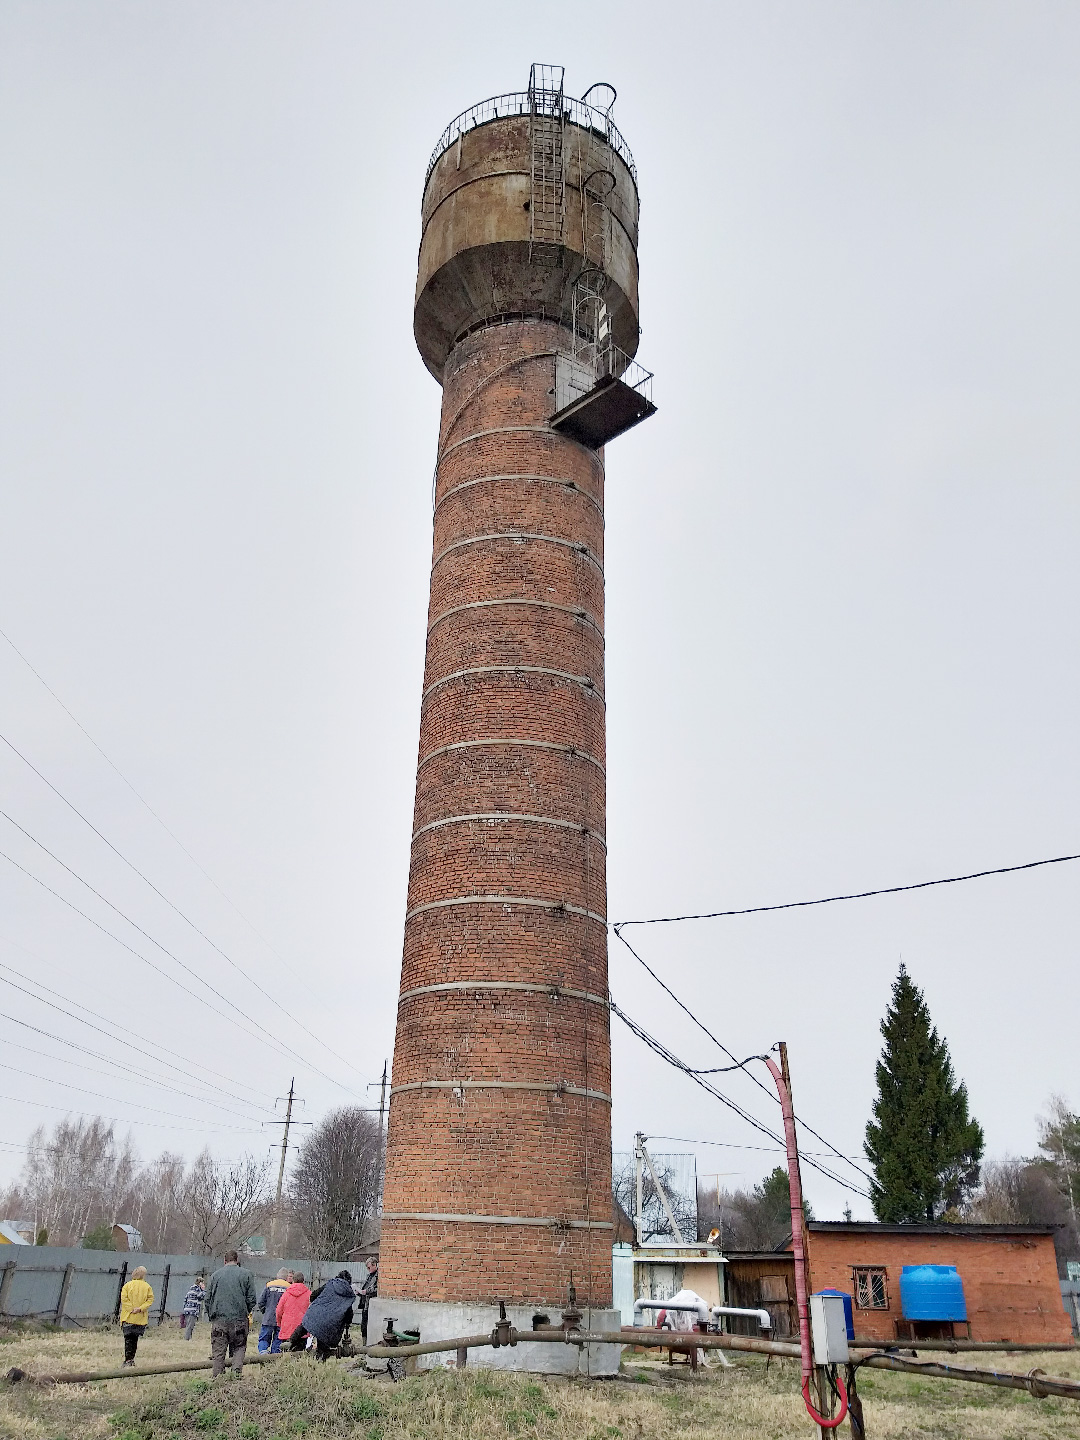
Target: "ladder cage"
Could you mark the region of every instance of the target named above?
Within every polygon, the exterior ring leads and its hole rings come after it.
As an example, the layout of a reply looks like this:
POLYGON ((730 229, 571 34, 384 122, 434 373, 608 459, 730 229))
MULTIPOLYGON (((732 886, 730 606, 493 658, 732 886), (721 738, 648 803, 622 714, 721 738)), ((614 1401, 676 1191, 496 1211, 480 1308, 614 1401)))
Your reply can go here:
POLYGON ((563 67, 534 63, 530 69, 529 96, 531 170, 530 217, 530 260, 536 246, 556 246, 562 243, 565 217, 564 110, 563 67))

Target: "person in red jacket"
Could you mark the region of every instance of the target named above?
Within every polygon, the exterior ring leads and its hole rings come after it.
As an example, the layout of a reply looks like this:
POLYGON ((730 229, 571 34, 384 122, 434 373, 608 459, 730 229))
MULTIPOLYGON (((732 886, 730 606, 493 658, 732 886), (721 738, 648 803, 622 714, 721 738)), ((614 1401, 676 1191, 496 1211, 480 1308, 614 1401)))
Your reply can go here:
POLYGON ((311 1293, 304 1281, 304 1273, 297 1273, 293 1283, 287 1287, 279 1300, 276 1315, 280 1341, 283 1347, 301 1327, 301 1322, 311 1300, 311 1293))

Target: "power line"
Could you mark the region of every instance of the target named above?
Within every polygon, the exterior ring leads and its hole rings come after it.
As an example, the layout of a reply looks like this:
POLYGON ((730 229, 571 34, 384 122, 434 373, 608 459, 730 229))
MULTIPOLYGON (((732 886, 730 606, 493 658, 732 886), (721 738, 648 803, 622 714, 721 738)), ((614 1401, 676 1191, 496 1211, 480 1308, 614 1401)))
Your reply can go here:
POLYGON ((89 742, 140 803, 210 884, 267 948, 287 968, 289 963, 220 886, 114 762, 6 632, 0 629, 0 635, 89 742))
POLYGON ((693 1145, 707 1145, 720 1148, 734 1148, 743 1150, 767 1153, 774 1153, 783 1147, 777 1146, 760 1146, 740 1144, 732 1142, 722 1142, 667 1136, 649 1135, 645 1139, 693 1145))
MULTIPOLYGON (((0 815, 51 859, 130 925, 153 945, 224 1003, 228 1005, 232 1002, 188 965, 177 957, 134 921, 123 911, 68 865, 6 812, 0 809, 0 815)), ((234 1005, 238 1013, 250 1024, 259 1029, 258 1022, 234 1005)))
POLYGON ((63 1111, 68 1114, 80 1115, 84 1118, 106 1120, 119 1125, 132 1125, 200 1134, 232 1132, 250 1134, 258 1132, 245 1130, 241 1132, 238 1127, 219 1127, 211 1132, 205 1127, 162 1125, 157 1122, 103 1115, 98 1112, 82 1112, 69 1107, 27 1098, 4 1095, 0 1095, 0 1101, 23 1104, 63 1111))
MULTIPOLYGON (((0 850, 0 858, 4 859, 49 893, 59 900, 66 906, 82 917, 108 937, 139 959, 151 969, 178 988, 184 993, 206 1007, 213 1013, 226 1020, 237 1027, 244 1034, 260 1041, 268 1041, 273 1037, 268 1037, 266 1032, 259 1032, 257 1028, 254 1030, 249 1030, 244 1026, 234 1017, 219 1009, 208 1001, 205 997, 190 989, 166 971, 143 955, 112 932, 108 930, 92 917, 75 905, 65 897, 8 855, 4 852, 0 850)), ((232 1003, 227 998, 222 995, 206 982, 201 980, 196 974, 194 978, 198 979, 227 1005, 232 1003)), ((163 952, 166 954, 185 970, 189 969, 185 966, 166 950, 163 952)), ((135 929, 139 929, 135 922, 129 921, 135 929)), ((301 1059, 301 1063, 308 1064, 302 1058, 297 1056, 296 1058, 301 1059)), ((243 1012, 238 1010, 238 1007, 232 1007, 237 1009, 237 1013, 243 1015, 243 1012)), ((254 1025, 257 1023, 249 1020, 249 1024, 254 1025)), ((244 1019, 249 1019, 245 1015, 244 1019)), ((280 1047, 284 1049, 288 1047, 280 1047)), ((157 947, 163 949, 164 947, 157 947)), ((69 868, 64 866, 65 869, 69 868)))
MULTIPOLYGON (((360 1073, 352 1063, 332 1050, 323 1040, 300 1021, 274 996, 267 991, 207 935, 91 822, 6 736, 0 733, 0 739, 112 852, 192 929, 255 989, 287 1016, 292 1024, 303 1030, 338 1060, 356 1073, 360 1073)), ((348 1092, 349 1087, 332 1080, 348 1092)), ((300 1057, 290 1051, 295 1059, 300 1057)))
MULTIPOLYGON (((629 1017, 612 998, 609 1003, 611 1009, 643 1043, 667 1063, 685 1074, 708 1093, 729 1108, 760 1133, 776 1142, 777 1148, 787 1148, 779 1135, 761 1122, 718 1089, 698 1072, 684 1062, 653 1036, 629 1017)), ((868 1199, 868 1193, 838 1175, 812 1156, 805 1155, 806 1163, 843 1188, 868 1199)))
MULTIPOLYGON (((772 1146, 767 1147, 739 1144, 732 1142, 720 1142, 713 1140, 692 1139, 685 1137, 678 1137, 650 1135, 645 1138, 685 1144, 710 1146, 720 1148, 736 1148, 742 1150, 758 1151, 773 1154, 778 1147, 772 1146)), ((812 1154, 815 1152, 805 1152, 800 1148, 800 1156, 804 1154, 812 1154)))
MULTIPOLYGON (((201 984, 225 1004, 229 1005, 251 1025, 260 1031, 258 1022, 207 981, 195 970, 180 959, 134 921, 123 911, 68 865, 6 812, 0 808, 0 815, 44 853, 135 929, 140 934, 194 979, 201 984)), ((276 1037, 273 1037, 276 1044, 302 1063, 310 1063, 276 1037)), ((324 1074, 325 1079, 332 1078, 324 1074)))
MULTIPOLYGON (((107 1100, 115 1103, 116 1098, 106 1095, 50 1077, 41 1076, 0 1061, 0 1067, 27 1077, 73 1090, 79 1093, 107 1100)), ((188 1120, 193 1118, 158 1109, 129 1099, 128 1103, 156 1114, 166 1115, 170 1118, 188 1120)), ((257 1133, 254 1129, 228 1126, 223 1126, 219 1124, 217 1128, 222 1131, 250 1134, 257 1133)))
MULTIPOLYGON (((621 924, 613 926, 615 935, 647 972, 675 1002, 702 1032, 726 1055, 740 1068, 735 1056, 689 1008, 659 976, 621 934, 621 924)), ((796 1116, 797 1122, 838 1158, 843 1160, 867 1180, 874 1184, 874 1178, 866 1171, 842 1152, 800 1117, 796 1116)), ((749 1078, 775 1103, 780 1103, 777 1095, 751 1072, 745 1071, 749 1078)))
POLYGON ((905 892, 962 882, 1080 860, 1080 854, 1071 854, 911 884, 893 886, 861 892, 842 894, 816 899, 714 912, 625 920, 612 925, 617 936, 622 927, 630 925, 648 925, 731 917, 809 907, 905 892))
POLYGON ((88 889, 183 970, 244 1019, 252 1029, 247 1029, 232 1015, 220 1010, 104 927, 97 921, 4 852, 0 850, 0 856, 75 912, 191 997, 251 1037, 272 1047, 298 1061, 312 1071, 351 1094, 355 1092, 319 1068, 271 1033, 261 1028, 255 1020, 165 947, 61 860, 8 816, 6 812, 0 811, 3 816, 64 869, 88 889))
MULTIPOLYGON (((121 1040, 130 1044, 130 1037, 123 1033, 119 1036, 114 1035, 96 1025, 42 997, 29 991, 0 974, 0 983, 6 984, 35 1001, 44 1005, 102 1035, 111 1041, 121 1040)), ((3 962, 0 962, 0 969, 8 971, 27 983, 34 985, 70 1005, 76 1010, 81 1010, 115 1029, 123 1030, 118 1024, 45 985, 41 982, 26 976, 3 962)), ((144 1049, 141 1053, 145 1058, 191 1078, 208 1088, 229 1096, 241 1102, 254 1106, 256 1102, 247 1100, 242 1096, 234 1094, 233 1089, 224 1089, 191 1073, 190 1059, 182 1067, 149 1054, 144 1049)), ((200 1058, 200 1069, 210 1074, 216 1075, 230 1086, 249 1090, 252 1094, 259 1095, 258 1091, 244 1082, 232 1080, 227 1076, 205 1065, 200 1058)), ((139 1036, 140 1043, 144 1046, 149 1045, 181 1060, 185 1060, 184 1056, 144 1036, 139 1036)), ((25 951, 34 958, 39 958, 29 951, 25 951)))
MULTIPOLYGON (((0 1010, 0 1018, 7 1019, 12 1023, 65 1046, 79 1051, 140 1079, 154 1087, 222 1110, 226 1113, 248 1121, 254 1117, 231 1109, 205 1095, 200 1095, 181 1090, 119 1061, 89 1049, 70 1040, 39 1028, 0 1010)), ((55 1062, 71 1065, 105 1077, 124 1079, 123 1075, 97 1070, 80 1062, 29 1047, 9 1039, 6 1043, 55 1062)))
MULTIPOLYGON (((681 1071, 712 1095, 730 1108, 754 1128, 776 1142, 778 1147, 784 1147, 784 1142, 778 1134, 767 1127, 721 1092, 710 1082, 702 1078, 702 1072, 690 1067, 653 1036, 621 1010, 612 998, 610 1007, 637 1037, 665 1061, 681 1071)), ((864 1193, 813 1159, 808 1159, 808 1163, 832 1180, 860 1194, 864 1193)), ((743 1062, 736 1068, 742 1068, 749 1062, 743 1062)))

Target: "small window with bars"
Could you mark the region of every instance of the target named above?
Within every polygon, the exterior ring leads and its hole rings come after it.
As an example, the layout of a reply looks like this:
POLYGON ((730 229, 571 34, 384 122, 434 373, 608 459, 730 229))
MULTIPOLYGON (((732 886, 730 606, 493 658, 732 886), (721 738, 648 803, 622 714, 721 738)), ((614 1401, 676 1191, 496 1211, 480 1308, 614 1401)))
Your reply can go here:
POLYGON ((886 1310, 890 1307, 887 1286, 887 1270, 883 1267, 853 1267, 855 1302, 857 1307, 863 1309, 886 1310))

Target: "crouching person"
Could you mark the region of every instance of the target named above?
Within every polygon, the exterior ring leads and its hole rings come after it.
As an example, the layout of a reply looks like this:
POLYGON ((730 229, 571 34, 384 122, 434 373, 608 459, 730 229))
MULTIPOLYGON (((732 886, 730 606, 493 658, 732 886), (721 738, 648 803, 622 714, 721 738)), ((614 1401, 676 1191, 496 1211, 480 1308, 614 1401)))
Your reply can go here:
POLYGON ((252 1273, 240 1266, 237 1251, 225 1251, 223 1266, 211 1274, 206 1293, 206 1308, 211 1327, 212 1375, 216 1377, 224 1373, 227 1354, 237 1377, 241 1373, 246 1354, 250 1314, 256 1304, 256 1291, 252 1273))
POLYGON ((292 1350, 302 1350, 306 1342, 307 1334, 301 1322, 306 1311, 311 1302, 311 1293, 305 1282, 305 1275, 301 1272, 296 1274, 279 1301, 276 1315, 281 1343, 288 1343, 292 1350))
POLYGON ((332 1349, 338 1346, 347 1327, 351 1325, 354 1317, 355 1296, 350 1273, 345 1269, 316 1292, 302 1322, 304 1328, 316 1341, 316 1358, 324 1362, 332 1349))

